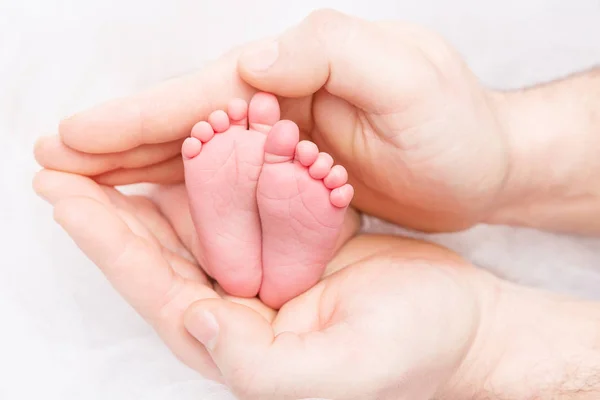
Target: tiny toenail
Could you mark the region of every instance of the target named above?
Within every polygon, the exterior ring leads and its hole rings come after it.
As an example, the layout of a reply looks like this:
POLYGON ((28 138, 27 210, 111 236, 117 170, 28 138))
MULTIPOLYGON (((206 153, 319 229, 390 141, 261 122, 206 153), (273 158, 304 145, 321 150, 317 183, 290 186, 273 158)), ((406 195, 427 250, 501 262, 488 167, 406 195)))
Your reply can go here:
POLYGON ((242 53, 240 58, 241 64, 245 66, 247 69, 259 72, 266 71, 277 61, 279 54, 279 45, 277 41, 269 40, 252 45, 242 53))

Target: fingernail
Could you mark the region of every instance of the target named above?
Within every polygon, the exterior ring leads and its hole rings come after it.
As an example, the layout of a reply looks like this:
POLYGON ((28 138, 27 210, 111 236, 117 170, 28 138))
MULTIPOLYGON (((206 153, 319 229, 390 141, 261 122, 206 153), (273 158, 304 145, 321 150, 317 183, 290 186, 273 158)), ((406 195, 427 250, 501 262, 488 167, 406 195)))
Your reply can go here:
POLYGON ((271 40, 263 41, 256 44, 252 45, 241 54, 241 62, 247 69, 259 72, 268 70, 277 60, 279 55, 279 45, 277 41, 271 40))
POLYGON ((214 315, 207 311, 196 312, 194 318, 187 319, 187 330, 200 342, 209 350, 213 350, 219 331, 219 325, 214 315))

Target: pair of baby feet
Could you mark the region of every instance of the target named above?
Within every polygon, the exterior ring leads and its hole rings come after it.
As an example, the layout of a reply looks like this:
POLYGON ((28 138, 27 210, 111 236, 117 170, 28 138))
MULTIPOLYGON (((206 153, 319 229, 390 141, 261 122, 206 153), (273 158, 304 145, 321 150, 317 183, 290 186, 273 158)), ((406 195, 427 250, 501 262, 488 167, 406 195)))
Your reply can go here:
POLYGON ((203 257, 200 261, 205 270, 230 294, 243 297, 259 296, 265 304, 277 308, 316 284, 334 253, 344 224, 346 212, 354 194, 344 167, 334 164, 330 154, 320 153, 316 145, 308 141, 299 141, 299 129, 295 123, 281 119, 277 97, 266 93, 256 93, 248 105, 242 98, 230 101, 227 112, 220 110, 212 112, 207 121, 197 122, 182 147, 186 183, 191 211, 203 257))

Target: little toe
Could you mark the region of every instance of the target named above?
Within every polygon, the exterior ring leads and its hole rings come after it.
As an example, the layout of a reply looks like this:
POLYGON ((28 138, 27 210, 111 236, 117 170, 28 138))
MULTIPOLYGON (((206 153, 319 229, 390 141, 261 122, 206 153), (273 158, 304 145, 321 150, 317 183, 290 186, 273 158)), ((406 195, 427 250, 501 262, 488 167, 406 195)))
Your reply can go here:
POLYGON ((230 101, 228 105, 228 114, 230 121, 231 125, 236 126, 241 126, 247 129, 248 119, 247 120, 248 112, 248 105, 246 101, 242 99, 237 98, 230 101))
POLYGON ((327 153, 322 152, 318 154, 317 160, 309 167, 309 173, 312 178, 317 179, 322 179, 326 177, 329 173, 333 165, 334 161, 332 157, 327 153))
POLYGON ((329 189, 333 189, 338 188, 347 183, 348 178, 348 174, 346 170, 343 166, 339 165, 334 165, 331 169, 327 176, 323 180, 325 186, 329 189))
POLYGON ((210 140, 214 135, 214 131, 212 127, 208 122, 204 121, 199 121, 201 122, 196 123, 192 129, 191 134, 192 137, 197 139, 202 142, 206 142, 210 140))
POLYGON ((216 133, 221 133, 229 129, 230 123, 229 117, 226 112, 222 110, 218 110, 213 112, 209 115, 208 121, 216 133))
POLYGON ((303 166, 308 167, 314 163, 317 159, 319 152, 317 145, 310 141, 304 140, 299 142, 296 148, 296 158, 303 166))
POLYGON ((347 207, 351 202, 354 195, 354 190, 352 185, 348 184, 344 184, 343 186, 333 189, 330 194, 330 200, 332 204, 336 207, 341 208, 347 207))
POLYGON ((248 113, 249 127, 250 129, 264 133, 268 133, 276 122, 280 120, 280 109, 277 97, 268 93, 260 92, 255 94, 251 100, 248 109, 248 113))
POLYGON ((277 163, 289 161, 294 158, 295 150, 299 140, 299 131, 298 127, 294 122, 287 120, 283 120, 275 123, 275 124, 268 134, 265 144, 265 157, 264 159, 265 163, 277 163))
POLYGON ((197 156, 200 152, 202 145, 201 141, 194 137, 190 137, 185 140, 182 145, 182 156, 186 159, 191 159, 197 156))

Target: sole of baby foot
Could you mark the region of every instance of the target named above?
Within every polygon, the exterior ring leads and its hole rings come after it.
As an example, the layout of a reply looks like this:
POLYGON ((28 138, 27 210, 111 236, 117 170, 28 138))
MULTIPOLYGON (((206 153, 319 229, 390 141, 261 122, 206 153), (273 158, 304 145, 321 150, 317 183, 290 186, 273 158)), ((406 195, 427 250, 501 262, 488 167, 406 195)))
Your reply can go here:
POLYGON ((200 264, 229 294, 242 297, 252 297, 257 295, 262 281, 261 242, 261 226, 256 198, 257 183, 263 164, 266 135, 280 116, 279 104, 275 96, 264 93, 257 93, 248 104, 242 99, 231 100, 227 112, 221 110, 213 112, 206 121, 201 121, 193 127, 190 138, 186 139, 182 147, 186 184, 192 217, 196 229, 201 253, 200 264))
POLYGON ((317 283, 321 277, 327 264, 333 256, 345 220, 346 212, 354 194, 352 186, 346 183, 348 178, 346 170, 341 166, 333 166, 332 156, 320 152, 314 143, 306 141, 299 142, 299 133, 297 125, 290 121, 278 121, 268 134, 265 145, 264 163, 258 182, 257 199, 262 228, 262 246, 263 276, 260 292, 260 299, 270 307, 279 308, 287 301, 299 295, 317 283))

